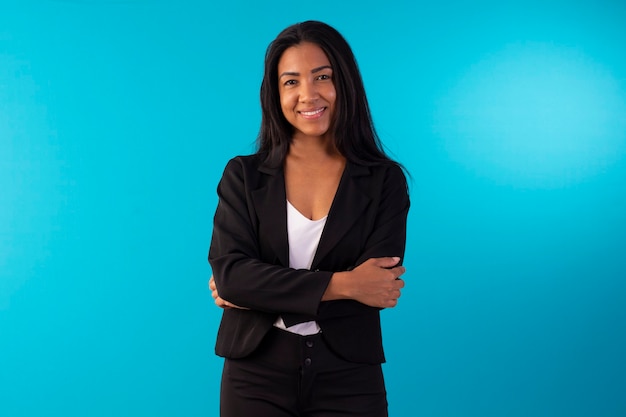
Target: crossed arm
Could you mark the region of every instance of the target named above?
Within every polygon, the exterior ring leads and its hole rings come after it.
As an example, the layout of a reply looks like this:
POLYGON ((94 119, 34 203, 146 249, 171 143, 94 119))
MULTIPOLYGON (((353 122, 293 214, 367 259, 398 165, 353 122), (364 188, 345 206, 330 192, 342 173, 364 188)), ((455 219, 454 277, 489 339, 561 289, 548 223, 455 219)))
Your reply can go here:
POLYGON ((249 235, 252 228, 247 225, 247 203, 240 190, 244 189, 244 173, 236 163, 230 163, 226 170, 218 191, 220 198, 216 219, 220 219, 215 225, 223 239, 217 239, 223 245, 230 245, 228 250, 217 251, 212 259, 220 258, 222 281, 228 272, 235 280, 241 271, 246 271, 241 276, 246 277, 251 270, 263 279, 249 281, 244 293, 237 287, 237 300, 230 301, 227 294, 234 296, 233 285, 220 289, 212 276, 208 283, 216 305, 222 308, 249 308, 282 311, 284 299, 277 291, 272 292, 267 288, 277 288, 274 280, 271 287, 269 281, 275 279, 280 280, 282 290, 293 294, 291 308, 295 305, 299 309, 311 311, 315 306, 314 301, 353 300, 372 307, 387 308, 396 306, 405 282, 399 278, 406 272, 400 264, 400 258, 395 256, 380 257, 381 253, 403 256, 407 214, 409 205, 405 179, 400 169, 396 167, 387 171, 382 185, 378 215, 374 228, 365 245, 365 249, 353 269, 336 272, 326 272, 326 278, 318 278, 309 272, 281 269, 277 266, 262 264, 254 260, 256 253, 255 238, 249 235), (306 282, 317 284, 295 286, 294 282, 305 282, 293 278, 293 273, 306 278, 306 282), (243 265, 246 269, 233 270, 232 265, 243 265), (229 236, 237 236, 238 240, 232 240, 229 236), (231 216, 226 219, 226 212, 231 216), (265 304, 260 303, 261 298, 265 304))
MULTIPOLYGON (((372 307, 385 308, 395 307, 401 294, 401 290, 404 286, 404 281, 398 278, 405 273, 405 268, 398 264, 401 258, 393 257, 385 257, 381 258, 371 258, 350 271, 338 272, 334 273, 322 297, 322 301, 345 299, 355 300, 372 307)), ((216 305, 222 308, 243 308, 221 298, 212 275, 209 281, 209 288, 216 305)))

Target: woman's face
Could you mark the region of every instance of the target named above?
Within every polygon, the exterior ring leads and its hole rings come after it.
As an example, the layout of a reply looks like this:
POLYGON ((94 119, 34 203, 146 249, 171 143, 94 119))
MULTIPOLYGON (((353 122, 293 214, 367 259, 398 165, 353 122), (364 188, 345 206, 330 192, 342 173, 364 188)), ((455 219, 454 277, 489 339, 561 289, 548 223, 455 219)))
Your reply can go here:
POLYGON ((333 71, 327 56, 320 47, 313 43, 303 42, 285 50, 278 63, 279 91, 282 111, 285 117, 294 128, 294 139, 301 137, 321 137, 326 135, 329 131, 335 107, 336 92, 332 77, 333 71))

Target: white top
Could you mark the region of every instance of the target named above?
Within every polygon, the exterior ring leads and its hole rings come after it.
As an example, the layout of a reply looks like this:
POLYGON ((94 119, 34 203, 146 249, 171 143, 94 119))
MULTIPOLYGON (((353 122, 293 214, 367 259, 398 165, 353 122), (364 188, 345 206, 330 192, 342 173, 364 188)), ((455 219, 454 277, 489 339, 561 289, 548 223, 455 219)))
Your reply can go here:
MULTIPOLYGON (((327 219, 327 216, 317 220, 311 220, 302 214, 287 200, 287 225, 289 249, 289 267, 296 269, 310 269, 327 219)), ((309 335, 319 333, 320 329, 318 324, 314 321, 299 323, 288 328, 287 329, 281 317, 279 317, 273 325, 279 328, 302 335, 309 335)))

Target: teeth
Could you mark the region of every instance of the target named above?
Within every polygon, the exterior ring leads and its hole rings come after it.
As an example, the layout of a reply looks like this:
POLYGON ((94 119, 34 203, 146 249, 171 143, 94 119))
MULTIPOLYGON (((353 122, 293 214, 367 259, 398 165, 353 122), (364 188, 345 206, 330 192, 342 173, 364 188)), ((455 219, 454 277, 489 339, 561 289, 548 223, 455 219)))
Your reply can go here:
POLYGON ((301 114, 303 114, 305 116, 312 116, 320 113, 325 109, 321 108, 314 111, 310 111, 308 112, 302 111, 301 114))

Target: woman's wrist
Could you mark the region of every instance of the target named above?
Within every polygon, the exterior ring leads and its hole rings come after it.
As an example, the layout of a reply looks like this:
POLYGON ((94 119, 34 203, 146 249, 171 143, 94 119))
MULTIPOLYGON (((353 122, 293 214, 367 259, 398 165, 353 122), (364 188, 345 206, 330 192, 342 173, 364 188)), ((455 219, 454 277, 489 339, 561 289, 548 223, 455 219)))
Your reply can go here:
POLYGON ((322 297, 322 301, 327 301, 343 299, 351 299, 350 295, 349 276, 352 272, 346 271, 342 272, 336 272, 332 274, 331 279, 322 297))

